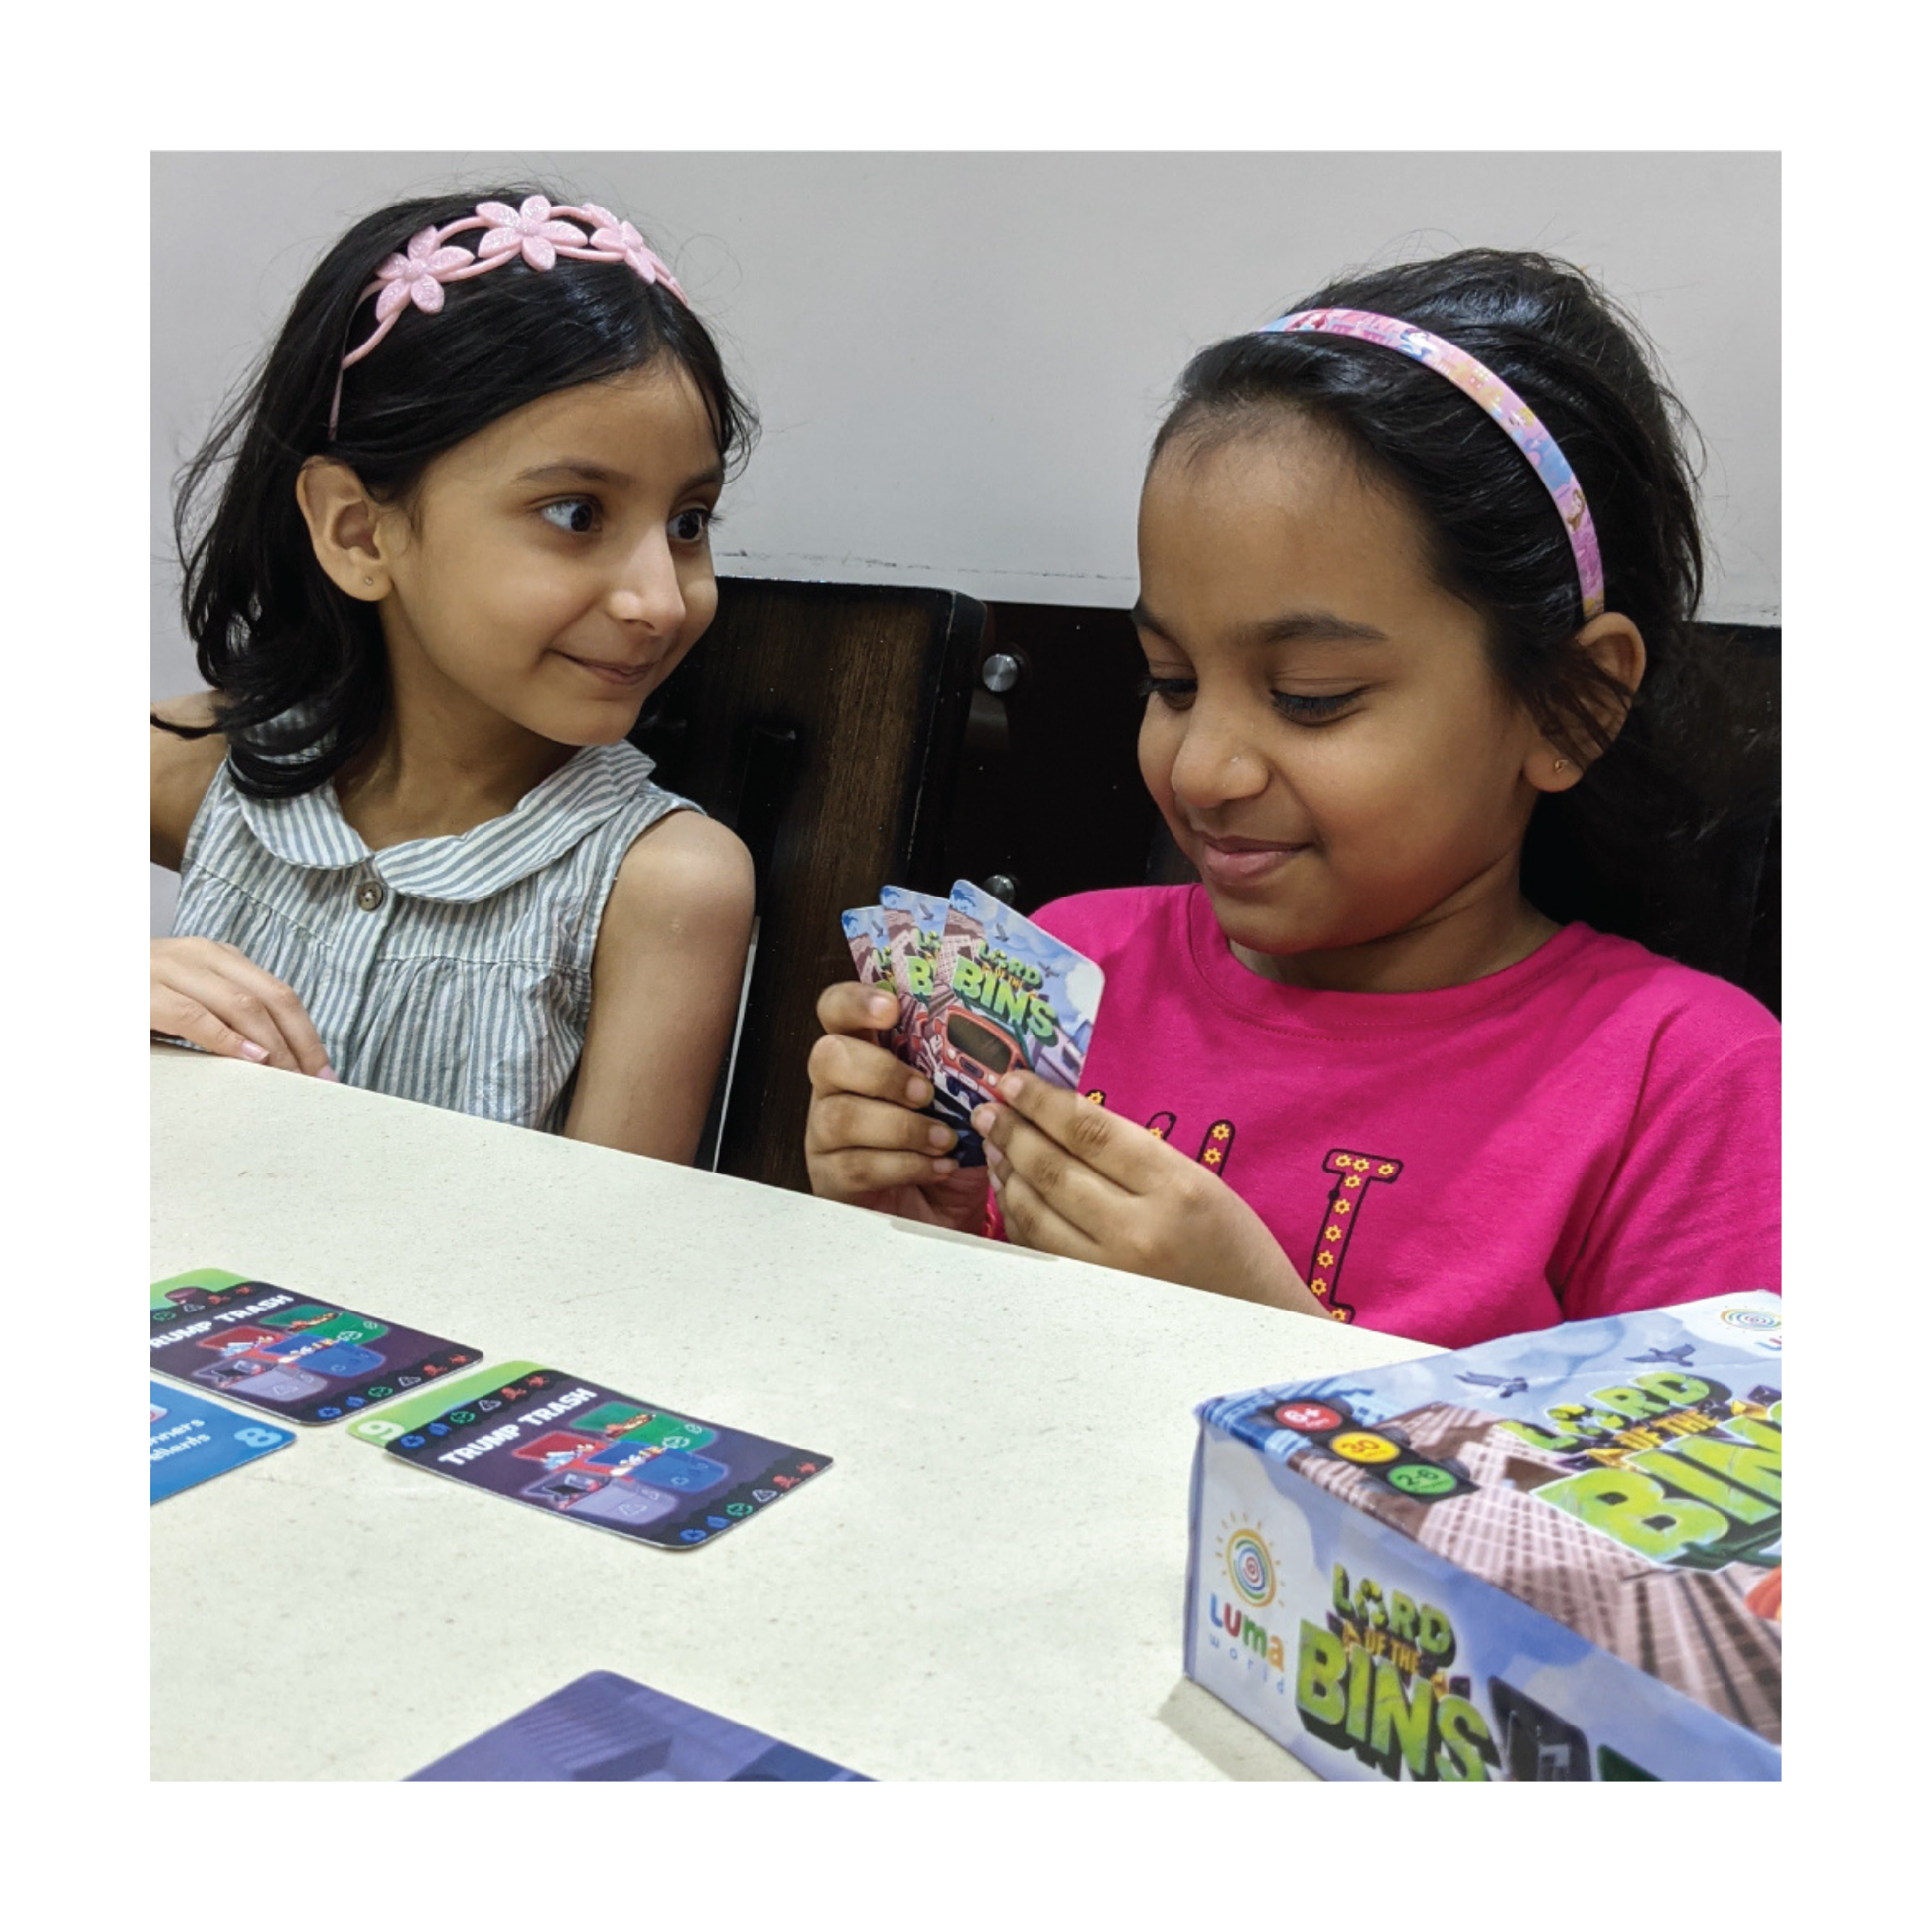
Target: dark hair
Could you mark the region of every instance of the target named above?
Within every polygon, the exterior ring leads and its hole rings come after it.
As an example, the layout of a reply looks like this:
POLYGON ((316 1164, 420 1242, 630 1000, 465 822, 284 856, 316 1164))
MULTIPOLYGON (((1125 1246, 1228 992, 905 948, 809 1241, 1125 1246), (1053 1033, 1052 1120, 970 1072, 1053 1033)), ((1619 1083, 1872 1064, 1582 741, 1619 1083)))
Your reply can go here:
POLYGON ((238 788, 262 798, 307 792, 332 776, 379 732, 389 705, 387 656, 375 608, 342 593, 320 568, 296 497, 296 479, 306 459, 323 453, 345 462, 377 499, 406 503, 430 462, 506 414, 557 390, 633 371, 667 355, 690 374, 705 402, 722 460, 741 462, 757 425, 727 377, 715 343, 701 321, 661 284, 648 284, 627 264, 562 260, 542 273, 519 261, 447 288, 443 310, 428 316, 406 307, 378 348, 344 374, 334 438, 328 427, 342 356, 374 326, 373 300, 362 299, 378 263, 423 229, 461 219, 486 199, 518 205, 536 189, 512 186, 398 202, 360 220, 332 247, 302 287, 272 347, 180 476, 173 528, 184 575, 181 610, 203 679, 219 694, 213 727, 171 727, 187 737, 225 732, 238 788), (195 532, 203 494, 225 472, 212 512, 195 532))
POLYGON ((1479 405, 1435 371, 1374 343, 1321 334, 1249 334, 1209 346, 1187 366, 1149 463, 1180 435, 1212 446, 1288 409, 1328 425, 1420 513, 1436 579, 1483 615, 1496 669, 1543 730, 1586 768, 1579 785, 1538 801, 1523 854, 1523 890, 1551 917, 1581 916, 1680 954, 1697 909, 1696 868, 1681 862, 1723 819, 1748 740, 1716 639, 1693 629, 1705 572, 1694 469, 1684 446, 1690 420, 1658 371, 1642 328, 1582 270, 1539 254, 1471 249, 1337 280, 1291 307, 1367 309, 1423 327, 1467 350, 1524 398, 1556 438, 1583 487, 1602 550, 1607 609, 1631 618, 1644 638, 1647 668, 1634 700, 1573 643, 1583 620, 1577 569, 1562 516, 1528 461, 1479 405), (1603 718, 1629 702, 1620 730, 1606 729, 1603 718))

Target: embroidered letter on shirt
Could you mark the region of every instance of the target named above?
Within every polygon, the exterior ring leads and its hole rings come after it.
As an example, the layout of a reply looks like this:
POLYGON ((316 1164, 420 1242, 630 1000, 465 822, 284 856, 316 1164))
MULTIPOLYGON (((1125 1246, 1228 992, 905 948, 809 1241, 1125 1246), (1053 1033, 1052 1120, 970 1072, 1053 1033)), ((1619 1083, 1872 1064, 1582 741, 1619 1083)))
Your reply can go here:
MULTIPOLYGON (((1234 1138, 1234 1124, 1226 1119, 1216 1119, 1207 1129, 1195 1160, 1213 1172, 1221 1173, 1231 1154, 1234 1138)), ((1173 1111, 1161 1111, 1152 1116, 1145 1125, 1154 1138, 1167 1141, 1177 1118, 1173 1111)), ((1105 1090, 1089 1090, 1083 1097, 1103 1107, 1106 1101, 1105 1090)))
POLYGON ((1393 1182, 1400 1176, 1401 1161, 1334 1148, 1325 1156, 1322 1170, 1336 1176, 1325 1207, 1324 1220, 1306 1278, 1311 1291, 1326 1305, 1334 1318, 1346 1322, 1354 1319, 1354 1308, 1337 1300, 1341 1269, 1371 1182, 1393 1182))

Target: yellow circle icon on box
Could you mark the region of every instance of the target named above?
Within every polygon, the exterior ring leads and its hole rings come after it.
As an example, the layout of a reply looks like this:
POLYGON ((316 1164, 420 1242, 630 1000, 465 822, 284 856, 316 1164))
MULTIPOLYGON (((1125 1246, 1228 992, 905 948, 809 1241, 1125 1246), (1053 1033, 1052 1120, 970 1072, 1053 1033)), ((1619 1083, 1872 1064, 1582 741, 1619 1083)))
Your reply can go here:
POLYGON ((1354 1431, 1340 1433, 1330 1439, 1328 1446, 1335 1454, 1352 1462, 1374 1464, 1395 1460, 1400 1454, 1399 1447, 1387 1438, 1373 1433, 1354 1431))

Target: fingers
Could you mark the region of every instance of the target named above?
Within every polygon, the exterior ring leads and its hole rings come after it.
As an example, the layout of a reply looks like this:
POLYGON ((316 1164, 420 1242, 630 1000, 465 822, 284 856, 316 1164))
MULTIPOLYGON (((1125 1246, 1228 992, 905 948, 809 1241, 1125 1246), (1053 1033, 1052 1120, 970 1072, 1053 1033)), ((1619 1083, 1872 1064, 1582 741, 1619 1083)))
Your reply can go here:
POLYGON ((989 1180, 1009 1238, 1022 1246, 1106 1266, 1109 1256, 1081 1227, 1066 1217, 1046 1194, 988 1138, 987 1149, 989 1180))
POLYGON ((912 1154, 892 1154, 864 1148, 844 1148, 828 1154, 806 1155, 812 1193, 822 1198, 859 1203, 899 1188, 926 1188, 949 1179, 958 1170, 951 1158, 912 1154))
POLYGON ((806 1159, 815 1194, 851 1201, 895 1188, 930 1185, 955 1173, 958 1164, 949 1154, 957 1139, 953 1130, 901 1104, 848 1092, 815 1093, 806 1121, 806 1159))
POLYGON ((831 1153, 844 1149, 863 1149, 885 1153, 915 1152, 926 1158, 952 1150, 957 1138, 954 1130, 926 1115, 889 1100, 871 1099, 857 1093, 834 1093, 817 1096, 808 1112, 806 1135, 807 1153, 831 1153))
POLYGON ((1084 1167, 1134 1195, 1158 1185, 1164 1159, 1172 1159, 1173 1151, 1145 1130, 1070 1091, 1025 1072, 1006 1074, 997 1090, 1006 1105, 995 1112, 1011 1112, 1035 1127, 1084 1167))
POLYGON ((151 1031, 180 1038, 216 1055, 248 1059, 260 1063, 269 1060, 268 1050, 221 1020, 204 999, 173 985, 152 985, 151 990, 151 1031))
MULTIPOLYGON (((1087 1163, 1083 1151, 1075 1151, 1009 1106, 986 1106, 974 1111, 973 1122, 988 1143, 988 1159, 1005 1213, 1009 1195, 1013 1196, 1024 1226, 1030 1214, 1055 1251, 1091 1258, 1112 1239, 1134 1206, 1135 1196, 1087 1163), (1064 1245, 1068 1235, 1077 1237, 1079 1246, 1064 1245)), ((1101 1110, 1061 1091, 1058 1096, 1085 1114, 1101 1115, 1101 1110)))
POLYGON ((917 1109, 929 1103, 932 1097, 931 1083, 925 1077, 883 1048, 864 1039, 828 1033, 815 1042, 808 1059, 807 1070, 815 1095, 858 1094, 917 1109))
POLYGON ((814 1193, 850 1201, 897 1188, 929 1186, 955 1173, 956 1131, 917 1111, 932 1100, 931 1082, 876 1043, 876 1032, 897 1017, 897 999, 880 989, 848 982, 827 988, 818 1001, 818 1019, 827 1031, 814 1044, 807 1066, 813 1094, 806 1125, 806 1156, 814 1193))
POLYGON ((156 941, 151 954, 151 1028, 177 1035, 208 1051, 332 1079, 336 1077, 311 1020, 293 990, 224 943, 196 940, 156 941))
POLYGON ((895 995, 878 986, 866 986, 857 981, 847 981, 828 986, 820 995, 816 1010, 819 1023, 827 1034, 852 1035, 869 1038, 892 1025, 898 1015, 898 1001, 895 995))
POLYGON ((297 1054, 284 1035, 273 1006, 220 973, 183 963, 161 989, 151 989, 151 1024, 213 1051, 291 1070, 298 1068, 297 1054))
POLYGON ((283 1057, 278 1057, 273 1043, 244 1026, 239 1029, 270 1051, 270 1063, 289 1067, 312 1076, 333 1075, 325 1048, 304 1006, 291 988, 236 952, 228 965, 228 977, 235 983, 242 1013, 250 1017, 263 1016, 279 1037, 283 1057))

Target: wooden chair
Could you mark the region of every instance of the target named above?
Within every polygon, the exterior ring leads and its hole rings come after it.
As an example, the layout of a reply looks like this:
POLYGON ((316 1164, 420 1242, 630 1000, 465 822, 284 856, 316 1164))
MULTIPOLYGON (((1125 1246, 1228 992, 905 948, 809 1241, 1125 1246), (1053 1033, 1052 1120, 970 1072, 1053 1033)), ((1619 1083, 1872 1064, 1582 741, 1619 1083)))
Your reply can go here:
MULTIPOLYGON (((956 593, 728 578, 712 632, 670 681, 631 737, 658 761, 661 781, 695 799, 744 837, 757 865, 759 921, 734 1058, 720 1082, 697 1162, 740 1176, 800 1189, 807 1185, 802 1143, 817 993, 852 970, 837 917, 844 908, 873 902, 886 881, 944 896, 957 876, 971 877, 1028 912, 1064 894, 1103 887, 1192 879, 1142 787, 1134 754, 1142 658, 1124 611, 979 602, 956 593)), ((1741 984, 1776 1010, 1779 1003, 1777 630, 1715 632, 1712 637, 1741 652, 1743 681, 1759 731, 1737 808, 1697 855, 1707 890, 1698 928, 1676 947, 1680 958, 1741 984)), ((1596 906, 1552 902, 1553 916, 1590 918, 1596 906)))
POLYGON ((751 850, 757 873, 757 927, 735 1047, 707 1124, 697 1163, 742 1177, 803 1190, 807 1184, 802 1141, 809 1094, 805 1061, 818 1033, 813 1008, 823 986, 853 973, 838 914, 875 901, 883 882, 946 893, 944 834, 985 621, 983 605, 947 591, 725 578, 714 627, 640 720, 631 740, 657 761, 659 779, 735 829, 751 850))

